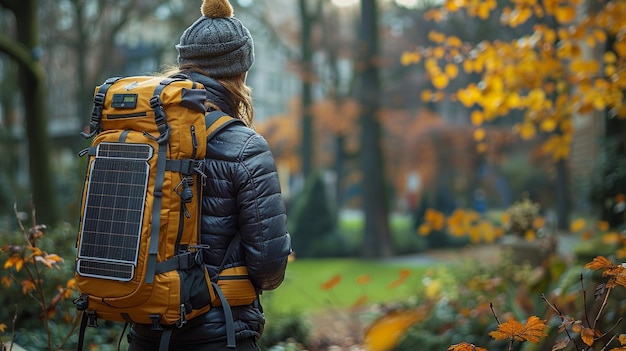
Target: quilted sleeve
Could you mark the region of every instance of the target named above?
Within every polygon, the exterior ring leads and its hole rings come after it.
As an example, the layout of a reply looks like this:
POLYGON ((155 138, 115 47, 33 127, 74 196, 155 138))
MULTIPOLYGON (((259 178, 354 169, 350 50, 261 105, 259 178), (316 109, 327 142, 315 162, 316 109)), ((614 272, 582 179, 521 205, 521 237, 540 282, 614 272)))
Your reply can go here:
POLYGON ((265 139, 256 133, 248 139, 239 156, 241 169, 239 173, 241 187, 237 192, 237 204, 239 208, 239 226, 247 265, 250 278, 255 286, 263 290, 271 290, 277 288, 283 281, 289 255, 291 251, 290 235, 287 231, 287 224, 286 211, 282 195, 274 158, 265 139))

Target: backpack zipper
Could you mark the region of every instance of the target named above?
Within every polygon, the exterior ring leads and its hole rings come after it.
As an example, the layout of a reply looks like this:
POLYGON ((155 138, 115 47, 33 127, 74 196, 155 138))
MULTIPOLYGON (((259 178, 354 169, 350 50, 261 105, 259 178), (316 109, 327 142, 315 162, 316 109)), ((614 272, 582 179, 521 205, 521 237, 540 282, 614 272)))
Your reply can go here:
POLYGON ((107 119, 113 119, 132 118, 143 117, 147 116, 147 113, 145 112, 136 112, 138 113, 122 114, 108 114, 106 115, 107 119))
POLYGON ((190 129, 192 141, 193 151, 192 149, 191 159, 195 159, 197 153, 198 145, 197 134, 196 136, 195 126, 191 124, 190 129))

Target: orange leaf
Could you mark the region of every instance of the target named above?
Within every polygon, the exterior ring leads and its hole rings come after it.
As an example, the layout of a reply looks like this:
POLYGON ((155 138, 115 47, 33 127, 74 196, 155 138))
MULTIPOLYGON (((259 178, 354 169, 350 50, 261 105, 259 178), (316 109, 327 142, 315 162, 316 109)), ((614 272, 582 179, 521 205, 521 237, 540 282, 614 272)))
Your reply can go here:
POLYGON ((22 293, 25 295, 30 291, 37 289, 35 283, 31 280, 25 280, 21 282, 22 288, 22 293))
POLYGON ((399 272, 399 277, 395 280, 389 284, 388 289, 394 289, 403 284, 410 275, 411 271, 407 269, 401 269, 399 272))
POLYGON ((3 323, 0 323, 0 332, 5 332, 7 326, 3 323))
POLYGON ((583 328, 580 334, 581 338, 586 345, 591 346, 593 345, 594 341, 594 333, 592 329, 588 328, 583 328))
POLYGON ((608 221, 599 221, 597 224, 599 230, 604 231, 608 231, 610 227, 608 221))
POLYGON ((585 227, 586 223, 584 219, 575 219, 570 225, 570 231, 575 232, 577 232, 581 230, 585 227))
POLYGON ((479 347, 477 347, 474 345, 470 343, 464 342, 458 344, 452 345, 446 350, 451 351, 487 351, 487 349, 479 347))
POLYGON ((17 272, 18 272, 22 269, 24 262, 24 261, 19 255, 15 254, 8 258, 4 265, 4 269, 7 269, 13 267, 14 265, 17 272))
POLYGON ((330 290, 336 286, 341 280, 341 278, 342 278, 340 274, 337 274, 330 279, 322 284, 321 285, 321 289, 324 290, 330 290))
POLYGON ((586 264, 584 267, 585 268, 593 270, 604 269, 610 269, 614 267, 614 264, 608 259, 603 256, 598 256, 594 258, 592 262, 586 264))
POLYGON ((544 321, 535 316, 530 316, 525 325, 511 318, 506 322, 499 325, 497 330, 489 333, 495 340, 501 340, 512 339, 518 341, 528 341, 534 343, 539 342, 540 338, 544 336, 544 331, 546 327, 544 321))
POLYGON ((356 283, 360 285, 364 285, 369 284, 371 280, 371 276, 367 274, 363 274, 365 275, 361 275, 358 277, 357 278, 356 283))

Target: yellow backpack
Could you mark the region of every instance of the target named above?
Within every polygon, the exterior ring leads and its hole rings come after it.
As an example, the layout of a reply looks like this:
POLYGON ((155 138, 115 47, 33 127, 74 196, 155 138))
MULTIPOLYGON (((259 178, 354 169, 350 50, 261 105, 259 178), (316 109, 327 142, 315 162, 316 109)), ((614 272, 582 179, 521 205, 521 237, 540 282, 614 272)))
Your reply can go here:
MULTIPOLYGON (((97 326, 97 319, 134 323, 151 324, 154 330, 166 330, 161 344, 165 349, 169 341, 170 326, 182 327, 188 320, 206 312, 213 306, 222 305, 231 324, 232 320, 229 305, 251 304, 256 298, 256 291, 248 279, 244 266, 219 271, 230 278, 210 277, 202 259, 202 252, 211 248, 200 243, 201 201, 204 178, 203 169, 207 143, 214 133, 231 124, 244 122, 217 111, 207 113, 207 93, 203 85, 181 76, 168 77, 136 76, 110 79, 96 89, 89 133, 82 133, 85 138, 93 138, 90 147, 80 153, 88 156, 77 242, 75 277, 80 294, 76 302, 83 315, 79 338, 79 350, 82 346, 85 326, 97 326), (230 300, 223 291, 234 291, 230 300)), ((227 251, 226 259, 238 243, 237 236, 227 251)), ((234 345, 234 332, 228 332, 228 342, 234 345)))

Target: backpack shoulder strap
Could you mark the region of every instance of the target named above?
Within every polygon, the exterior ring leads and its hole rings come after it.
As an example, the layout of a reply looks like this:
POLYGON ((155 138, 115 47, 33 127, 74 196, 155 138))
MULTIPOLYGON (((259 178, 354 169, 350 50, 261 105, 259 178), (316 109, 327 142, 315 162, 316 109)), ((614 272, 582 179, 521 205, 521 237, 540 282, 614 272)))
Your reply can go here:
POLYGON ((208 137, 207 141, 209 140, 219 131, 231 124, 238 123, 245 125, 241 120, 233 117, 221 111, 216 110, 212 111, 205 115, 205 125, 207 129, 208 133, 208 137))

